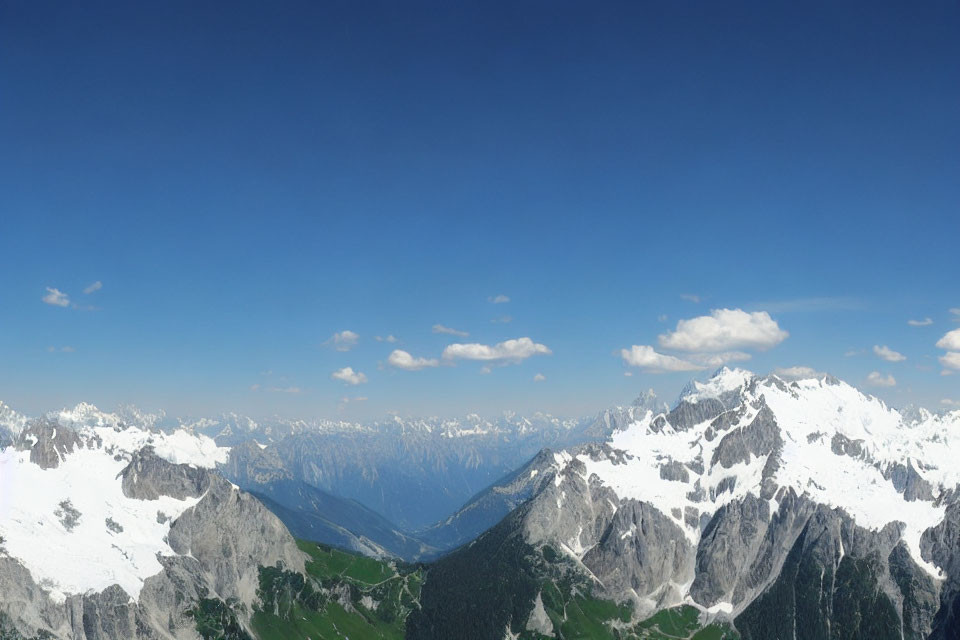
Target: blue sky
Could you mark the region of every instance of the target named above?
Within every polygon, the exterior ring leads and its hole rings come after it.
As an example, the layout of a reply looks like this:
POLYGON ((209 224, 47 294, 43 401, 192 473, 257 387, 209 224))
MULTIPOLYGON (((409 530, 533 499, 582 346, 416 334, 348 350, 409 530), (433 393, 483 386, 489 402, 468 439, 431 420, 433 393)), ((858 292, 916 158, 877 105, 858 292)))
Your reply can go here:
POLYGON ((0 399, 29 413, 87 400, 108 407, 124 401, 193 415, 234 409, 255 415, 375 417, 390 411, 419 415, 542 410, 563 414, 590 413, 652 387, 668 398, 724 358, 761 373, 795 365, 834 373, 895 403, 960 400, 960 375, 943 375, 948 332, 960 328, 960 217, 960 8, 954 3, 605 3, 262 3, 98 3, 3 3, 0 7, 0 399), (68 296, 67 305, 47 304, 48 286, 68 296), (906 357, 894 363, 875 354, 884 345, 906 357), (359 336, 337 344, 330 337, 344 330, 359 336), (470 336, 433 332, 438 323, 470 336))

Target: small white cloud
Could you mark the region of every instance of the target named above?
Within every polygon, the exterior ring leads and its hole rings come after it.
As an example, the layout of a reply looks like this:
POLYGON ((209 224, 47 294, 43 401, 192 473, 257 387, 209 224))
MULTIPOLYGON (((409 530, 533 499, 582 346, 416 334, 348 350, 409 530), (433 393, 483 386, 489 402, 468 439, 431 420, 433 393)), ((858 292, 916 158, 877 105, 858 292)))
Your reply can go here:
POLYGON ((844 357, 852 357, 864 354, 864 350, 860 349, 850 349, 843 353, 844 357))
POLYGON ((67 353, 71 353, 75 352, 75 348, 71 346, 64 346, 60 348, 61 352, 63 352, 67 353))
POLYGON ((746 312, 740 309, 719 309, 711 311, 711 315, 678 321, 675 331, 660 335, 658 340, 661 347, 680 351, 713 353, 746 348, 766 350, 779 344, 789 336, 788 332, 780 328, 767 312, 746 312))
POLYGON ((950 376, 954 375, 955 372, 947 369, 943 369, 940 373, 941 376, 950 376))
POLYGON ((637 367, 648 373, 659 373, 702 370, 708 367, 668 355, 656 352, 652 346, 644 345, 634 345, 629 349, 621 349, 621 356, 626 364, 637 367))
POLYGON ((461 359, 510 363, 518 363, 534 355, 548 355, 553 352, 545 345, 533 342, 528 336, 504 341, 493 346, 475 343, 465 344, 454 343, 444 349, 442 356, 445 360, 461 359))
POLYGON ((488 302, 495 304, 501 304, 510 302, 510 298, 508 296, 501 294, 497 295, 488 297, 488 302))
POLYGON ((933 319, 927 317, 921 320, 910 319, 906 323, 911 326, 918 327, 928 326, 933 324, 933 319))
POLYGON ((874 354, 884 360, 891 362, 900 362, 908 359, 904 355, 891 349, 885 345, 874 345, 873 350, 874 354))
POLYGON ((633 376, 633 372, 629 371, 625 371, 623 375, 626 377, 631 377, 633 376))
POLYGON ((462 331, 445 326, 441 324, 435 324, 432 328, 432 332, 436 334, 443 334, 454 335, 460 337, 468 337, 469 333, 465 331, 462 331))
POLYGON ((872 371, 867 377, 868 384, 880 387, 892 387, 896 385, 896 379, 891 375, 884 375, 877 371, 872 371))
POLYGON ((268 390, 271 392, 279 393, 298 394, 302 392, 302 388, 294 386, 290 386, 288 387, 270 387, 268 390))
POLYGON ((93 293, 103 288, 102 282, 98 280, 92 283, 83 289, 83 293, 88 295, 93 293))
POLYGON ((960 322, 960 308, 952 308, 948 310, 950 311, 949 312, 952 316, 952 320, 955 322, 960 322))
POLYGON ((343 330, 332 335, 324 344, 327 345, 331 345, 338 351, 345 352, 350 350, 357 344, 359 337, 358 333, 348 330, 343 330))
POLYGON ((391 334, 386 336, 375 336, 375 340, 379 342, 395 343, 399 340, 393 335, 391 334))
POLYGON ((938 359, 943 366, 949 369, 960 370, 960 352, 948 352, 938 359))
POLYGON ((388 362, 391 366, 408 371, 415 371, 430 367, 435 367, 439 366, 439 360, 420 357, 415 357, 406 351, 397 349, 392 352, 388 358, 388 362))
POLYGON ((540 382, 546 380, 546 375, 545 377, 542 373, 538 373, 534 375, 533 380, 535 382, 540 382))
POLYGON ((953 406, 960 407, 960 400, 957 400, 945 398, 940 401, 942 405, 947 406, 953 406))
POLYGON ((936 344, 937 347, 949 351, 960 351, 960 329, 954 329, 943 336, 936 344))
POLYGON ((698 303, 702 300, 699 295, 691 294, 680 294, 680 298, 687 301, 694 303, 698 303))
POLYGON ((669 318, 667 314, 662 314, 658 316, 658 322, 667 322, 669 318))
POLYGON ((802 380, 804 379, 819 378, 825 374, 807 366, 792 366, 794 367, 779 368, 775 369, 774 373, 782 378, 793 380, 802 380))
POLYGON ((43 296, 42 301, 47 304, 62 307, 67 307, 71 304, 68 295, 55 288, 46 287, 47 294, 43 296))
POLYGON ((504 324, 512 322, 513 318, 511 317, 513 316, 506 315, 491 319, 491 322, 497 324, 504 324))
POLYGON ((364 402, 368 400, 368 397, 364 396, 357 396, 351 397, 345 396, 340 398, 340 408, 341 410, 351 403, 364 402))
POLYGON ((332 373, 330 378, 342 381, 350 385, 359 385, 367 382, 367 378, 366 375, 360 372, 356 372, 350 367, 345 367, 332 373))
POLYGON ((255 383, 249 386, 250 391, 256 392, 257 391, 262 387, 259 383, 255 383))

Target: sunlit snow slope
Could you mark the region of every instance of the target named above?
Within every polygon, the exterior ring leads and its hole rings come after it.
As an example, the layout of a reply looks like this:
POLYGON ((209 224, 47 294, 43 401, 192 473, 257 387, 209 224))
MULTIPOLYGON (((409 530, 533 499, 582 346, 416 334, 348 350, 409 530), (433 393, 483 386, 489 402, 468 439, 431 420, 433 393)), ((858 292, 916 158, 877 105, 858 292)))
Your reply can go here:
POLYGON ((859 525, 875 531, 892 522, 902 522, 902 536, 915 561, 936 577, 941 571, 920 556, 920 534, 943 520, 945 507, 938 498, 960 485, 960 411, 937 415, 922 410, 909 418, 847 384, 829 377, 790 381, 774 376, 759 378, 741 370, 722 369, 706 383, 695 383, 681 396, 679 408, 687 415, 696 415, 699 402, 722 402, 726 410, 718 417, 682 425, 675 414, 646 412, 644 417, 613 435, 610 445, 628 456, 557 455, 558 464, 567 468, 575 459, 585 465, 587 477, 594 474, 621 497, 645 501, 673 518, 694 545, 698 542, 704 520, 725 504, 751 494, 769 500, 771 514, 776 513, 778 492, 789 488, 820 503, 844 510, 859 525))

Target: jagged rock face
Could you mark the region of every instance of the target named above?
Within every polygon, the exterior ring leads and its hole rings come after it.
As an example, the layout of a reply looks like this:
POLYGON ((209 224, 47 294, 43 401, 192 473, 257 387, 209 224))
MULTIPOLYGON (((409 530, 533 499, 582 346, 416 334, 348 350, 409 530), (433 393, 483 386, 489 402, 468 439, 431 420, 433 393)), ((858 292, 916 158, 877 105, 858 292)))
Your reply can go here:
POLYGON ((925 532, 921 541, 924 557, 943 568, 946 577, 940 596, 940 608, 935 618, 934 633, 930 636, 934 640, 953 640, 960 637, 960 500, 953 503, 947 508, 943 522, 925 532))
POLYGON ((621 504, 597 542, 582 557, 583 564, 603 582, 605 592, 615 594, 633 592, 648 602, 651 610, 678 602, 683 597, 677 586, 690 581, 693 576, 693 547, 680 528, 668 517, 643 502, 629 500, 621 504))
POLYGON ((14 445, 17 450, 30 451, 30 461, 44 469, 56 468, 63 457, 73 452, 80 444, 80 438, 74 430, 60 426, 44 418, 30 422, 27 426, 17 437, 14 445))
POLYGON ((129 464, 124 469, 121 476, 123 493, 128 497, 143 500, 155 500, 161 496, 168 496, 182 500, 186 498, 198 498, 204 494, 210 486, 211 474, 206 470, 185 464, 174 465, 156 455, 152 447, 146 447, 134 454, 129 464))
POLYGON ((236 598, 246 603, 255 601, 259 566, 271 566, 279 562, 291 570, 303 571, 304 563, 303 554, 298 550, 292 537, 280 521, 252 496, 239 490, 218 476, 210 476, 208 489, 203 499, 192 509, 186 512, 172 523, 168 537, 171 548, 180 555, 190 555, 197 560, 213 591, 223 599, 236 598))

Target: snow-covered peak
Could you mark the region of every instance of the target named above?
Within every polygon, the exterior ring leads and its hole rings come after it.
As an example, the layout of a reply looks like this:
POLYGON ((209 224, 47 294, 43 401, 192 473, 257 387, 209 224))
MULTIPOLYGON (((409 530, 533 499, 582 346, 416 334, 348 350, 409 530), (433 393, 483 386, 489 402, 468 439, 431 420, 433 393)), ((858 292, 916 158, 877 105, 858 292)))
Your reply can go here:
POLYGON ((725 366, 717 370, 706 382, 693 381, 687 385, 681 393, 680 400, 692 403, 696 403, 705 399, 720 399, 726 395, 737 391, 745 387, 755 377, 752 372, 737 368, 731 369, 725 366))
POLYGON ((960 454, 960 411, 944 414, 916 412, 906 417, 880 400, 834 378, 823 376, 787 382, 775 375, 760 379, 740 370, 723 370, 705 383, 695 383, 676 410, 666 413, 645 412, 608 440, 615 454, 580 453, 573 458, 621 497, 643 500, 674 519, 694 543, 700 538, 700 523, 722 506, 749 494, 769 501, 773 513, 784 491, 792 491, 825 505, 842 509, 860 525, 877 531, 895 520, 903 523, 902 536, 915 561, 936 576, 940 571, 921 558, 919 541, 924 530, 942 521, 946 507, 940 499, 960 488, 960 467, 955 462, 960 454), (722 407, 696 404, 711 397, 723 397, 722 407))
POLYGON ((114 427, 122 425, 123 421, 118 414, 102 411, 94 405, 86 402, 81 402, 72 408, 64 408, 58 411, 49 412, 46 417, 65 426, 81 427, 85 426, 114 427))
POLYGON ((21 432, 28 422, 28 418, 14 410, 2 401, 0 401, 0 437, 6 431, 11 436, 16 436, 21 432))

